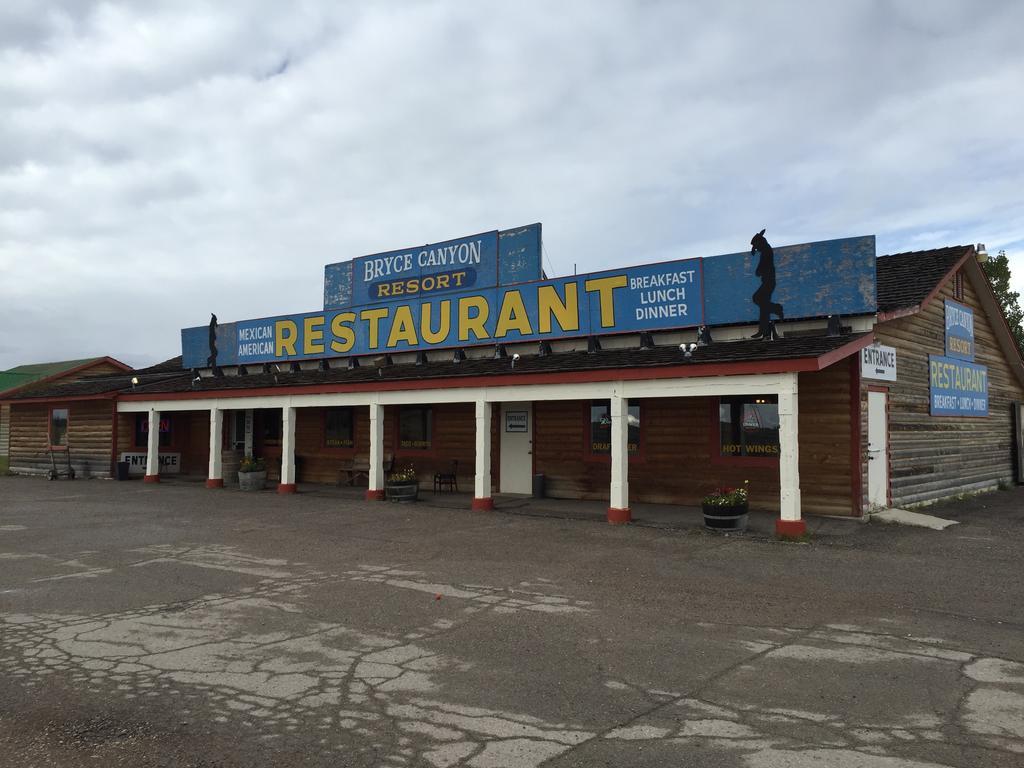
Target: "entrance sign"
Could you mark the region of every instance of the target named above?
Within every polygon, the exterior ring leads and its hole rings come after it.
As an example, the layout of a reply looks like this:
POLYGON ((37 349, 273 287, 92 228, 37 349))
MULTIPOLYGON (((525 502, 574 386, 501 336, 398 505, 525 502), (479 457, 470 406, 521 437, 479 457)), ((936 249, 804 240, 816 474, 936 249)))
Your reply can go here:
MULTIPOLYGON (((218 366, 360 355, 694 327, 704 324, 737 324, 758 321, 759 309, 751 297, 764 288, 757 257, 748 252, 708 258, 694 258, 551 279, 495 285, 496 275, 515 275, 532 269, 534 245, 539 243, 539 234, 525 227, 503 239, 498 232, 499 251, 508 248, 510 270, 486 264, 494 240, 482 235, 330 266, 348 267, 352 283, 331 293, 330 278, 325 295, 331 304, 348 299, 349 305, 317 312, 217 324, 213 340, 208 326, 182 329, 183 367, 205 368, 214 342, 218 350, 218 366), (467 272, 457 282, 454 272, 467 272)), ((873 236, 774 248, 773 301, 784 307, 786 319, 874 313, 876 309, 874 240, 873 236)))
POLYGON ((526 433, 529 431, 528 418, 528 411, 505 411, 505 431, 509 433, 526 433))
POLYGON ((861 378, 893 382, 897 381, 896 348, 879 344, 875 344, 865 348, 861 352, 861 378))
POLYGON ((948 357, 969 361, 973 361, 975 356, 974 331, 974 316, 972 308, 951 300, 945 300, 945 350, 948 357))
POLYGON ((988 384, 987 367, 943 356, 929 355, 930 413, 934 416, 988 416, 988 384))
MULTIPOLYGON (((145 474, 148 454, 144 452, 125 452, 121 454, 120 461, 129 463, 129 474, 138 475, 145 474)), ((159 457, 159 473, 164 474, 178 474, 181 470, 181 453, 166 453, 160 452, 159 457)))

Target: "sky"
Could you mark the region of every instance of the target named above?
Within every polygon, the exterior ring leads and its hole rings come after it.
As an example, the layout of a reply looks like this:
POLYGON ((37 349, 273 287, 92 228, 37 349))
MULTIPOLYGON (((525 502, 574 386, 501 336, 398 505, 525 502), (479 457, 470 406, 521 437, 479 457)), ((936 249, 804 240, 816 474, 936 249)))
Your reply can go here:
POLYGON ((344 2, 305 0, 90 2, 86 0, 3 0, 0 14, 0 367, 107 354, 139 367, 180 354, 180 328, 205 325, 214 311, 222 322, 320 309, 324 265, 357 256, 536 222, 543 223, 545 268, 550 276, 749 249, 750 235, 764 227, 773 246, 874 233, 879 254, 979 242, 1010 257, 1014 288, 1024 293, 1024 4, 1016 0, 837 0, 833 2, 514 1, 344 2))

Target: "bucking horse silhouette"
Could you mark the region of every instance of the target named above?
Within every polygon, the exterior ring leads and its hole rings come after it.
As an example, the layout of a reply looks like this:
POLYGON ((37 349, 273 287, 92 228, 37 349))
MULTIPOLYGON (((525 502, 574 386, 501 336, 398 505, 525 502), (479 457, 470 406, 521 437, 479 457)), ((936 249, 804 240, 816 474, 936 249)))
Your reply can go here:
POLYGON ((761 278, 761 285, 752 296, 752 302, 759 307, 759 330, 751 338, 772 338, 771 315, 776 314, 780 320, 784 319, 783 308, 781 304, 772 302, 772 295, 776 286, 776 274, 774 260, 774 251, 763 235, 766 230, 762 229, 759 233, 755 234, 751 241, 751 254, 759 253, 759 261, 754 274, 761 278))

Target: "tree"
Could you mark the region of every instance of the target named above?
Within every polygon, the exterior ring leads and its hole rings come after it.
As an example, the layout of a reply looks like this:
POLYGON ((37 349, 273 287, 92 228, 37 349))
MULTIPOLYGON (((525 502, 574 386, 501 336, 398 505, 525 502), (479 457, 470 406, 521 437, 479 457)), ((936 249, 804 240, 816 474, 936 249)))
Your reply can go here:
POLYGON ((1019 304, 1020 293, 1012 290, 1009 282, 1011 277, 1008 259, 1005 250, 1000 250, 997 256, 992 257, 981 263, 1002 309, 1010 329, 1023 356, 1024 354, 1024 313, 1019 304))

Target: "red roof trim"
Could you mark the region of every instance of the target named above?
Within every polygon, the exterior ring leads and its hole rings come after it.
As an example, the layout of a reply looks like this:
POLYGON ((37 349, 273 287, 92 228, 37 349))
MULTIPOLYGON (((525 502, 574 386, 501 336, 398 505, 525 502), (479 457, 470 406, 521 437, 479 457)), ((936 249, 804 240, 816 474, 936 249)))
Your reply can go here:
POLYGON ((376 392, 456 388, 601 382, 623 380, 637 380, 816 371, 852 354, 872 342, 873 335, 869 334, 823 356, 780 360, 727 363, 692 363, 660 367, 618 368, 569 372, 506 374, 428 379, 412 379, 397 381, 371 381, 348 384, 334 383, 315 385, 179 392, 171 393, 121 393, 119 399, 125 401, 176 400, 220 398, 238 398, 272 395, 295 395, 375 391, 376 392))

